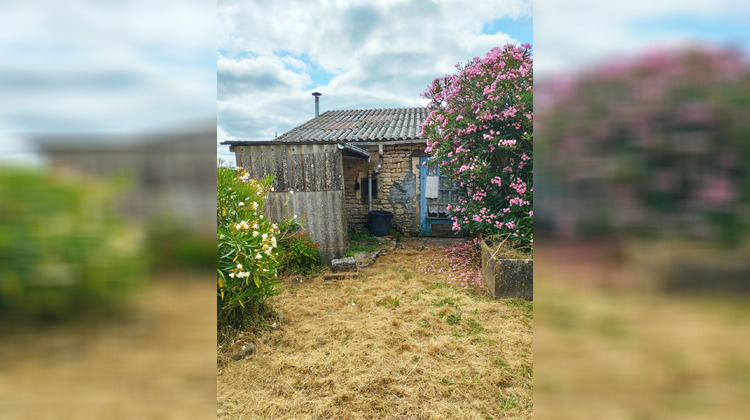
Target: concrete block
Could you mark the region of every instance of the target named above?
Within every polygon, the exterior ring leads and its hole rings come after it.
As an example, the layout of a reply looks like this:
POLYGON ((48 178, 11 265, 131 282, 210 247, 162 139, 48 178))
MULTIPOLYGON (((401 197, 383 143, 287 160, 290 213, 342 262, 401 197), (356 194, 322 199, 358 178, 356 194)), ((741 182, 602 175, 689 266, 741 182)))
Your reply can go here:
POLYGON ((482 259, 482 276, 492 295, 496 298, 516 298, 533 301, 533 259, 495 259, 483 246, 482 259))
POLYGON ((357 272, 357 267, 355 259, 352 257, 347 257, 345 258, 332 260, 332 272, 336 273, 343 272, 357 272))

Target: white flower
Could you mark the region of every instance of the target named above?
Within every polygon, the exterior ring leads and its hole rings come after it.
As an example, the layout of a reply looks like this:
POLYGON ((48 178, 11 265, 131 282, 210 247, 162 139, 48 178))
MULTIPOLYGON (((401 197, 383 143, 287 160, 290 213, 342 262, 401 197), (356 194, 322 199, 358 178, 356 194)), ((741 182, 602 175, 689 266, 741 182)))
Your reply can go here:
POLYGON ((262 219, 264 218, 264 215, 261 214, 259 218, 262 219))
POLYGON ((269 256, 273 255, 272 254, 271 249, 269 249, 265 251, 265 255, 266 254, 269 256))
POLYGON ((249 277, 249 272, 242 272, 237 274, 237 277, 241 278, 245 278, 249 277))
POLYGON ((224 235, 222 234, 220 234, 220 239, 223 239, 224 237, 224 235))
POLYGON ((290 190, 289 192, 290 194, 294 194, 294 190, 290 190))
POLYGON ((261 259, 263 258, 261 254, 259 252, 257 255, 256 253, 255 259, 261 259))
POLYGON ((271 238, 271 241, 272 247, 276 248, 277 247, 277 243, 276 238, 275 236, 271 238))
POLYGON ((245 203, 243 202, 239 202, 238 205, 239 206, 241 207, 245 205, 245 203))
POLYGON ((295 214, 293 216, 294 219, 297 219, 298 216, 295 214))
POLYGON ((257 202, 252 202, 249 204, 249 208, 252 210, 256 210, 258 207, 258 206, 257 202))
POLYGON ((243 267, 241 263, 238 263, 236 267, 236 268, 241 270, 243 267))
POLYGON ((235 273, 229 273, 229 277, 232 278, 234 278, 235 277, 235 273))
POLYGON ((257 222, 256 222, 252 225, 252 229, 257 230, 258 228, 259 227, 257 222))
POLYGON ((259 235, 259 232, 257 231, 253 231, 252 236, 255 237, 259 235))

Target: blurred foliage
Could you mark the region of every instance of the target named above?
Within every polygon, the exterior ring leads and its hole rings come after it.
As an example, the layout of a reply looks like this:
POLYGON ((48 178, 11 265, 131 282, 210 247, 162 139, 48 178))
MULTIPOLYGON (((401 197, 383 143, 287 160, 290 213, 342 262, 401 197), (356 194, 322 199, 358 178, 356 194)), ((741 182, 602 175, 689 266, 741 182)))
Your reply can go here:
POLYGON ((693 46, 685 49, 652 51, 631 59, 615 60, 573 76, 561 77, 551 81, 537 110, 537 155, 540 160, 536 177, 544 187, 539 211, 550 215, 552 230, 566 235, 621 234, 650 237, 661 235, 733 243, 742 238, 750 222, 750 144, 747 140, 750 135, 750 68, 739 50, 693 46))
POLYGON ((22 325, 54 324, 63 321, 98 317, 110 312, 124 293, 138 283, 144 269, 140 230, 126 223, 112 211, 116 190, 109 184, 28 169, 0 167, 0 329, 22 325))
POLYGON ((203 269, 212 267, 216 264, 215 243, 211 234, 207 237, 196 229, 188 226, 184 223, 175 223, 169 220, 160 219, 150 222, 147 228, 147 241, 150 267, 160 270, 189 269, 203 269))

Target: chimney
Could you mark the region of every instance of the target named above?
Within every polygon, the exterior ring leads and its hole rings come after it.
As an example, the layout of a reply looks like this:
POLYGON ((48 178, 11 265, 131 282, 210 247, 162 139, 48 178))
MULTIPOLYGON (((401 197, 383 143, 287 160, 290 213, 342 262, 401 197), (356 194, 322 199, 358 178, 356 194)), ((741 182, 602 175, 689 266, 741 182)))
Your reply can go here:
POLYGON ((319 98, 322 94, 318 92, 313 92, 312 95, 313 96, 315 97, 315 117, 318 117, 319 115, 319 98))

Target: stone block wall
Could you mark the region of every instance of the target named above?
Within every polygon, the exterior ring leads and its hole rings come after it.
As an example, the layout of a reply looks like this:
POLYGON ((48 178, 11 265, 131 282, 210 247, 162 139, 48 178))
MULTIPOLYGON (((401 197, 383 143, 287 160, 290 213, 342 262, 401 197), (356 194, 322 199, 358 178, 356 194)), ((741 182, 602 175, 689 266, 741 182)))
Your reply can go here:
POLYGON ((381 167, 377 179, 378 197, 373 199, 372 209, 394 212, 394 217, 391 226, 397 231, 414 236, 419 235, 420 158, 424 153, 425 143, 393 145, 382 145, 382 156, 378 146, 367 146, 363 148, 372 154, 369 162, 359 158, 345 157, 343 162, 345 203, 348 225, 350 229, 359 232, 367 229, 368 199, 362 197, 362 187, 367 181, 367 171, 380 163, 381 167), (356 177, 359 176, 360 190, 355 190, 356 177))

